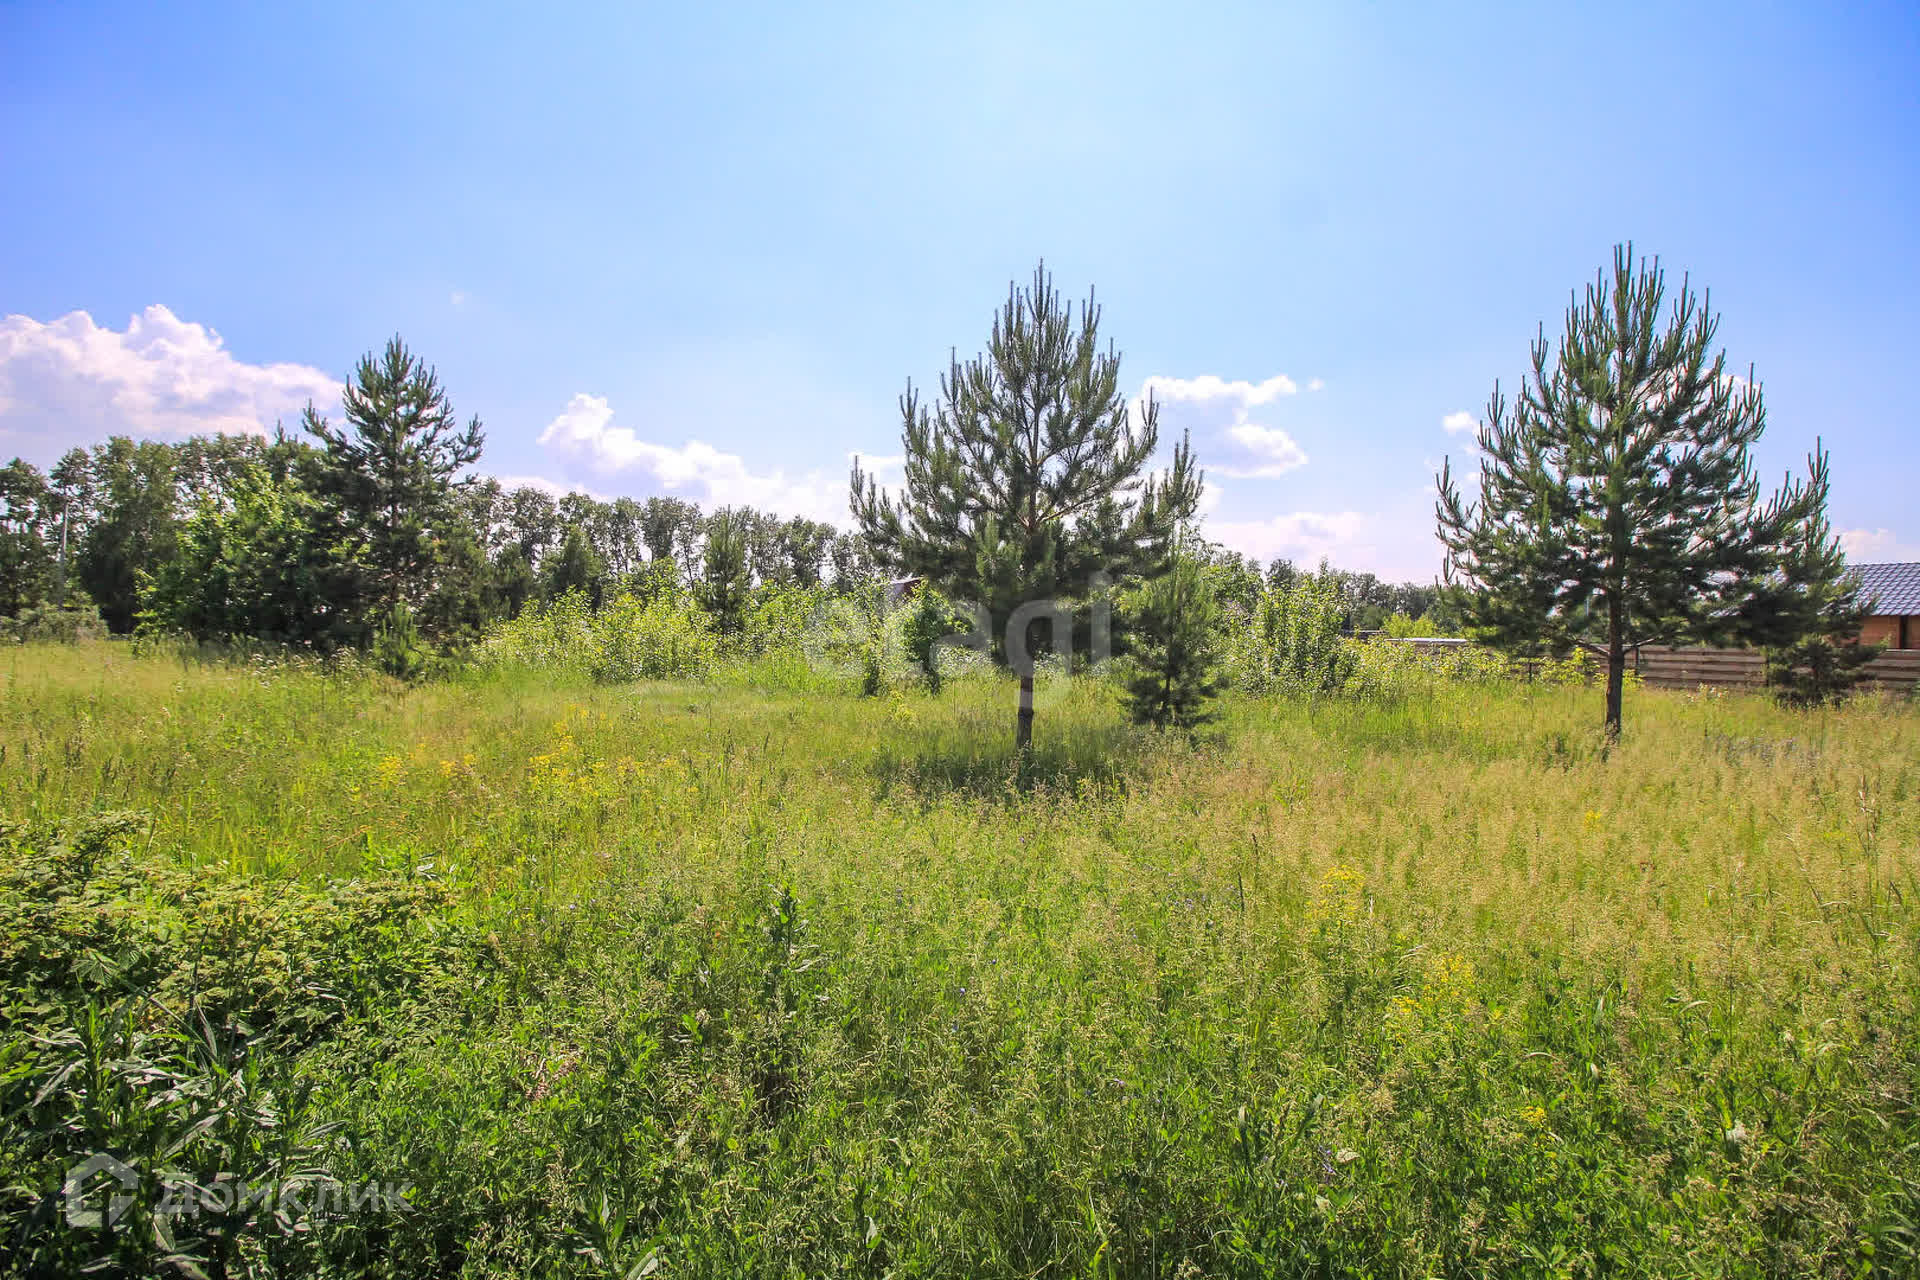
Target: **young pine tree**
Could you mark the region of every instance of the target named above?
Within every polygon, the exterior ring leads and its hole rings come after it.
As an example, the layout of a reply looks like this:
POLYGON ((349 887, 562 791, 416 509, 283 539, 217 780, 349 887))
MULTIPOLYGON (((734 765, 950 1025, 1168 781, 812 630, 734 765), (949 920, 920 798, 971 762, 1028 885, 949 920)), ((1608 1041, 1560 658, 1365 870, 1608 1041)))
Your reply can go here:
POLYGON ((457 513, 454 501, 460 471, 480 458, 484 436, 477 416, 461 429, 435 372, 395 335, 380 355, 366 354, 343 391, 344 425, 335 427, 308 404, 302 426, 324 446, 316 464, 316 488, 329 509, 349 558, 338 587, 343 607, 390 615, 394 604, 420 605, 431 588, 435 537, 457 513))
POLYGON ((1173 550, 1166 572, 1145 582, 1129 603, 1124 637, 1132 671, 1127 680, 1127 706, 1136 723, 1187 728, 1212 718, 1206 706, 1220 689, 1222 613, 1213 580, 1204 561, 1184 542, 1173 550))
MULTIPOLYGON (((1164 565, 1175 531, 1196 509, 1202 481, 1184 439, 1165 474, 1149 476, 1145 469, 1158 444, 1157 407, 1149 399, 1136 427, 1118 383, 1119 356, 1098 346, 1099 311, 1090 295, 1077 314, 1061 302, 1042 264, 1025 292, 1013 288, 994 323, 986 352, 964 365, 953 358, 934 406, 923 406, 910 382, 901 401, 906 484, 898 502, 855 464, 851 480, 853 514, 876 561, 890 571, 923 579, 951 598, 984 612, 991 646, 1021 677, 1015 748, 1026 751, 1032 738, 1034 664, 1027 622, 1040 607, 1090 594, 1103 574, 1115 580, 1164 565)), ((1065 634, 1048 638, 1057 649, 1069 643, 1065 634)))
POLYGON ((1509 650, 1588 648, 1602 655, 1607 671, 1605 729, 1618 735, 1627 651, 1646 643, 1716 643, 1750 639, 1771 623, 1757 607, 1795 540, 1825 506, 1824 454, 1814 458, 1814 484, 1791 481, 1764 501, 1749 452, 1765 426, 1759 384, 1729 375, 1724 354, 1713 349, 1718 319, 1685 282, 1664 319, 1665 278, 1657 262, 1635 261, 1630 245, 1616 248, 1611 278, 1603 273, 1569 309, 1561 342, 1551 346, 1542 332, 1533 345, 1531 373, 1512 403, 1495 386, 1479 436, 1479 501, 1465 502, 1447 464, 1440 477, 1436 512, 1448 578, 1473 588, 1459 597, 1474 635, 1509 650))
POLYGON ((1808 488, 1819 495, 1818 508, 1789 540, 1779 570, 1757 591, 1748 608, 1749 626, 1757 642, 1767 646, 1768 682, 1782 704, 1809 708, 1843 699, 1865 677, 1865 667, 1885 646, 1860 643, 1859 635, 1873 603, 1863 597, 1824 511, 1828 482, 1825 454, 1817 444, 1808 488))

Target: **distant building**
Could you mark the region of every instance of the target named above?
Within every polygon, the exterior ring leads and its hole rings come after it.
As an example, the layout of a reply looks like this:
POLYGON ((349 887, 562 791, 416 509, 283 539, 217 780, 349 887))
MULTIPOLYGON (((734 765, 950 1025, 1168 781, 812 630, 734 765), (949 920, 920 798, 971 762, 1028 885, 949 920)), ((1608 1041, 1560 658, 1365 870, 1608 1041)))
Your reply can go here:
POLYGON ((1889 648, 1902 650, 1920 647, 1920 562, 1853 565, 1850 570, 1861 583, 1863 598, 1871 601, 1872 612, 1862 629, 1861 640, 1867 643, 1885 643, 1889 648))

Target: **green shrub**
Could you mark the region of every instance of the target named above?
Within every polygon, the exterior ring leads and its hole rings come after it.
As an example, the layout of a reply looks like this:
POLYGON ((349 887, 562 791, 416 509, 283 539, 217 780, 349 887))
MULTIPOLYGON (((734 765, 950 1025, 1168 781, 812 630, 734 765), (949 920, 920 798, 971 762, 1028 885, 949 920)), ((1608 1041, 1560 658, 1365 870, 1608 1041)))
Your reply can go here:
POLYGON ((62 607, 51 605, 25 609, 15 617, 0 616, 0 643, 48 642, 70 644, 85 643, 104 639, 107 633, 105 624, 97 608, 90 605, 62 607))
POLYGON ((1344 693, 1360 667, 1356 647, 1341 635, 1345 606, 1336 582, 1328 575, 1302 575, 1289 586, 1272 586, 1261 592, 1245 625, 1229 637, 1227 666, 1232 684, 1253 694, 1286 693, 1290 694, 1344 693))
POLYGON ((582 592, 570 592, 547 605, 525 609, 519 617, 496 624, 485 635, 475 653, 481 665, 511 664, 546 670, 571 671, 605 684, 645 679, 699 678, 712 668, 720 648, 710 619, 685 590, 657 583, 650 598, 621 589, 597 612, 582 592))

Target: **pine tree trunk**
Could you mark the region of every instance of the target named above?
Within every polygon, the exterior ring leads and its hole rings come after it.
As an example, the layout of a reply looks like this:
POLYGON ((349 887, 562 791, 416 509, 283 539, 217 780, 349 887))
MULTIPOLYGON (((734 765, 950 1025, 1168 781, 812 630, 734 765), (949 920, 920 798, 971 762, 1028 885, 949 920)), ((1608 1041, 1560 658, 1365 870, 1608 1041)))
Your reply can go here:
POLYGON ((1622 724, 1622 699, 1624 679, 1625 657, 1622 610, 1618 600, 1609 600, 1609 633, 1605 733, 1610 738, 1619 738, 1622 724))
POLYGON ((1020 677, 1019 705, 1016 728, 1016 752, 1024 753, 1030 750, 1032 738, 1032 724, 1034 715, 1033 700, 1033 677, 1030 671, 1020 677))

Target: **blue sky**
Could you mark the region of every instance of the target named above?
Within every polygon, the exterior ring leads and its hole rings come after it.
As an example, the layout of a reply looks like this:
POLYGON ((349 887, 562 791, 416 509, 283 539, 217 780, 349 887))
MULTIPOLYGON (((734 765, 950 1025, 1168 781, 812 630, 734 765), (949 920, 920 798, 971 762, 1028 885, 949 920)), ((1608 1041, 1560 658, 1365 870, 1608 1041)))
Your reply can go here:
POLYGON ((1920 19, 1911 7, 1752 7, 1228 5, 704 6, 195 6, 3 5, 0 22, 0 454, 42 462, 113 431, 159 436, 288 420, 395 330, 437 366, 457 409, 487 423, 486 471, 620 494, 670 493, 843 519, 848 455, 898 452, 898 393, 979 347, 1008 284, 1044 257, 1069 297, 1095 284, 1130 389, 1156 380, 1166 428, 1190 427, 1211 481, 1209 530, 1240 548, 1424 580, 1437 570, 1429 488, 1441 457, 1463 462, 1465 438, 1442 425, 1524 370, 1529 339, 1627 238, 1712 290, 1730 360, 1764 382, 1770 422, 1758 459, 1771 480, 1824 437, 1835 458, 1834 519, 1858 559, 1920 558, 1920 438, 1905 377, 1920 339, 1920 19))

